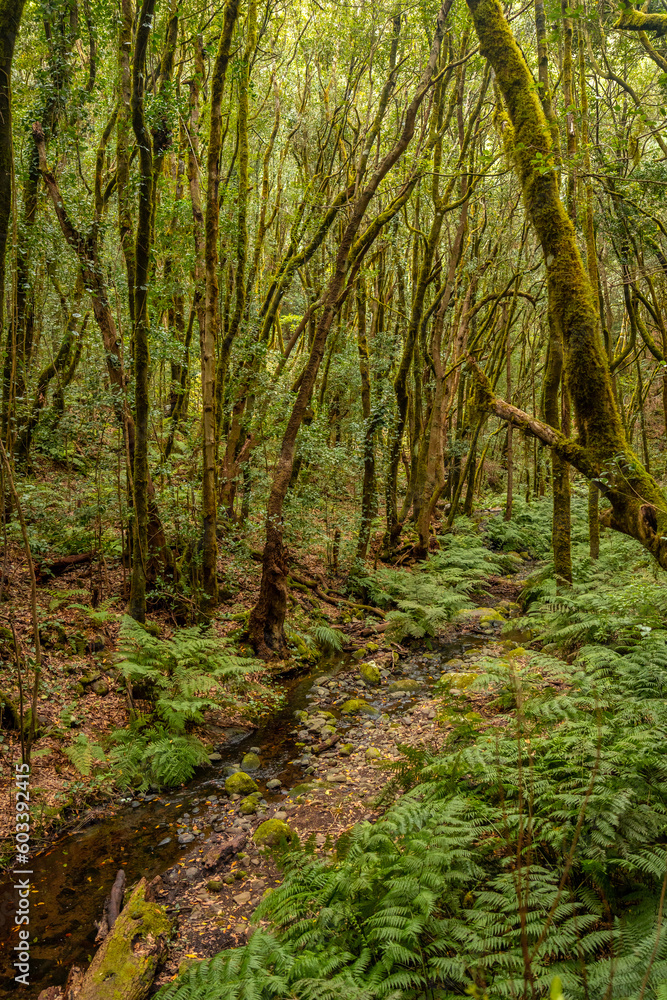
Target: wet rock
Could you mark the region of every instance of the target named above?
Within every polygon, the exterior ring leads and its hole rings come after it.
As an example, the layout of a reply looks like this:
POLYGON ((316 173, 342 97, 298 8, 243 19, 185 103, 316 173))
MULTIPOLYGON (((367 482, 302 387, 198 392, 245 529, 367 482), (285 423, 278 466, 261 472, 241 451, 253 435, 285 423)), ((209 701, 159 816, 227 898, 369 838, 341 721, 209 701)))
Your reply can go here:
POLYGON ((267 788, 271 790, 276 790, 282 787, 282 783, 279 779, 275 778, 267 782, 267 788))
POLYGON ((246 773, 239 770, 227 778, 225 782, 225 789, 230 796, 235 794, 246 795, 258 791, 258 787, 255 781, 246 773))
POLYGON ((287 823, 274 817, 264 822, 258 827, 253 836, 253 840, 257 846, 268 846, 272 847, 276 846, 282 842, 290 841, 294 835, 293 832, 287 823))
POLYGON ((257 753, 250 751, 243 756, 241 763, 241 767, 243 771, 250 771, 259 769, 261 765, 261 761, 257 753))
POLYGON ((136 800, 135 800, 131 802, 131 806, 133 809, 136 808, 140 807, 141 803, 140 801, 136 800))
POLYGON ((171 843, 172 839, 171 837, 167 837, 165 838, 159 842, 158 847, 166 846, 167 844, 171 843))
POLYGON ((178 843, 182 845, 190 843, 195 839, 194 835, 189 833, 185 833, 178 836, 178 843))

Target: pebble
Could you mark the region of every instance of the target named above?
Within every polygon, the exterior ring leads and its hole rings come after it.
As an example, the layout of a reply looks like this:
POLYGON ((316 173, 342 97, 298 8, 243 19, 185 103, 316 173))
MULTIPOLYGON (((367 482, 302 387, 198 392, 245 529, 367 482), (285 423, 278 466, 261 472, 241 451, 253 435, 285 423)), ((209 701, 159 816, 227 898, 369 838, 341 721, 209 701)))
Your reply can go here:
POLYGON ((233 900, 239 905, 243 905, 250 901, 251 896, 251 892, 243 892, 233 896, 233 900))
POLYGON ((188 833, 186 834, 179 835, 178 840, 178 844, 187 844, 192 842, 195 838, 193 834, 188 833))
POLYGON ((166 845, 170 843, 171 843, 172 837, 168 837, 164 839, 156 846, 161 847, 166 845))

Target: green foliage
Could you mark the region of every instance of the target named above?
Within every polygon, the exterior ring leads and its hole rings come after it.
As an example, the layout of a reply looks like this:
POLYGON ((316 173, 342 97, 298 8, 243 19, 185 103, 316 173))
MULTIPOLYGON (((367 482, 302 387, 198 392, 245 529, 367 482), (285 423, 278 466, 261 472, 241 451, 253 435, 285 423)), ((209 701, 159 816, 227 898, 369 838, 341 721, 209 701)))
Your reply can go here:
POLYGON ((146 790, 151 784, 170 787, 179 785, 191 779, 197 766, 208 763, 208 754, 202 742, 194 736, 172 733, 164 726, 149 727, 141 718, 127 729, 117 730, 111 735, 114 745, 109 754, 109 761, 114 779, 120 787, 146 790))
POLYGON ((244 676, 249 670, 258 666, 258 661, 237 655, 211 628, 195 627, 177 630, 171 639, 164 640, 148 634, 144 626, 125 616, 121 625, 119 644, 119 668, 127 680, 144 692, 154 704, 156 714, 172 733, 183 733, 187 723, 202 721, 204 709, 218 706, 224 701, 234 703, 244 676))
POLYGON ((260 906, 255 919, 266 921, 244 948, 222 953, 161 992, 161 1000, 267 1000, 290 996, 315 1000, 342 995, 356 1000, 416 1000, 428 995, 444 1000, 468 994, 496 998, 566 997, 570 1000, 607 996, 612 1000, 638 1000, 645 980, 645 997, 655 997, 667 978, 667 939, 659 901, 667 876, 667 767, 663 750, 667 732, 667 632, 654 632, 639 640, 626 656, 599 646, 583 648, 573 667, 539 654, 522 673, 497 660, 483 681, 494 691, 511 684, 522 710, 487 732, 454 732, 436 757, 413 747, 393 772, 405 792, 376 824, 358 823, 333 861, 317 860, 305 852, 285 856, 286 878, 260 906))
POLYGON ((343 647, 343 641, 344 637, 340 630, 323 625, 317 625, 312 630, 312 635, 316 643, 323 651, 331 653, 340 652, 343 647))
POLYGON ((86 734, 82 733, 69 746, 64 749, 64 753, 70 760, 78 772, 85 777, 89 776, 95 764, 106 761, 105 753, 103 749, 99 744, 90 742, 86 734))

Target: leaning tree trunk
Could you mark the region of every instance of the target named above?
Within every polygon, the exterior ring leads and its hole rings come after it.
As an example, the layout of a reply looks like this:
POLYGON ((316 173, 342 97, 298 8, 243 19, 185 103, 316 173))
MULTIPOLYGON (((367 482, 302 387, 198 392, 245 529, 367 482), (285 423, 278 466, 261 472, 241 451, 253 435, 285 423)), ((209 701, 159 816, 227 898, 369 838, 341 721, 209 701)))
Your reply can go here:
POLYGON ((497 0, 467 0, 480 42, 480 52, 489 59, 506 106, 512 133, 509 137, 527 212, 542 246, 546 267, 550 309, 563 337, 566 382, 574 409, 578 435, 577 442, 494 396, 489 383, 478 370, 478 405, 538 436, 598 486, 612 506, 606 519, 611 526, 639 540, 665 569, 667 566, 667 499, 654 479, 647 473, 628 444, 614 397, 596 303, 589 275, 578 250, 574 228, 561 201, 553 161, 549 129, 528 67, 497 0))

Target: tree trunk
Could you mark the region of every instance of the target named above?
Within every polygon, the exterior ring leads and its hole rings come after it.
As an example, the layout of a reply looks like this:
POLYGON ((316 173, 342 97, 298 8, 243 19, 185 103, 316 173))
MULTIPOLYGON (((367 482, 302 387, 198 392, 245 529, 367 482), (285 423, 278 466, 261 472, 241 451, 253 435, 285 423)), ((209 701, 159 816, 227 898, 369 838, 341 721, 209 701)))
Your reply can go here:
POLYGON ((144 117, 144 97, 146 54, 156 0, 143 0, 137 32, 133 68, 133 83, 131 104, 132 124, 139 150, 140 178, 138 217, 136 230, 133 346, 135 385, 135 441, 133 471, 133 492, 134 508, 132 566, 129 614, 139 622, 145 621, 148 550, 148 433, 149 411, 149 370, 150 364, 149 343, 148 288, 152 234, 151 227, 153 196, 153 149, 151 137, 144 117))
POLYGON ((238 16, 240 0, 227 0, 224 13, 223 27, 211 79, 210 129, 207 165, 207 191, 204 258, 205 278, 205 313, 201 347, 203 423, 202 471, 203 557, 203 587, 209 607, 214 607, 218 602, 217 569, 216 421, 216 352, 219 333, 218 235, 219 229, 219 162, 222 139, 222 99, 234 27, 238 16))
MULTIPOLYGON (((445 23, 452 0, 445 0, 439 12, 429 58, 416 92, 406 111, 401 135, 393 147, 375 168, 368 182, 363 185, 367 165, 395 84, 398 37, 396 33, 392 44, 391 71, 380 99, 378 112, 366 138, 357 171, 359 191, 351 206, 349 217, 340 242, 332 274, 323 298, 323 306, 299 388, 285 431, 267 506, 266 539, 263 556, 263 568, 259 598, 250 615, 249 632, 255 651, 265 659, 283 655, 288 651, 284 631, 287 589, 287 556, 283 541, 282 518, 283 505, 291 477, 297 433, 306 412, 334 317, 338 310, 356 236, 368 207, 380 183, 404 153, 413 137, 418 109, 431 86, 431 78, 437 64, 445 23)), ((382 216, 378 216, 370 230, 373 238, 381 229, 382 216)), ((370 244, 370 237, 359 250, 357 260, 370 244)))
POLYGON ((507 23, 498 0, 467 0, 480 42, 480 52, 489 59, 506 106, 515 166, 523 191, 526 210, 541 243, 546 266, 550 308, 563 337, 566 381, 573 404, 579 439, 574 442, 507 403, 495 398, 488 382, 478 376, 478 405, 498 414, 504 412, 510 420, 549 443, 597 485, 612 504, 606 522, 642 542, 664 569, 667 565, 667 501, 661 489, 643 467, 628 444, 614 398, 606 354, 601 333, 599 312, 588 274, 578 250, 574 229, 559 197, 555 170, 543 168, 553 165, 549 131, 529 69, 507 23), (543 165, 537 169, 537 152, 543 165))

